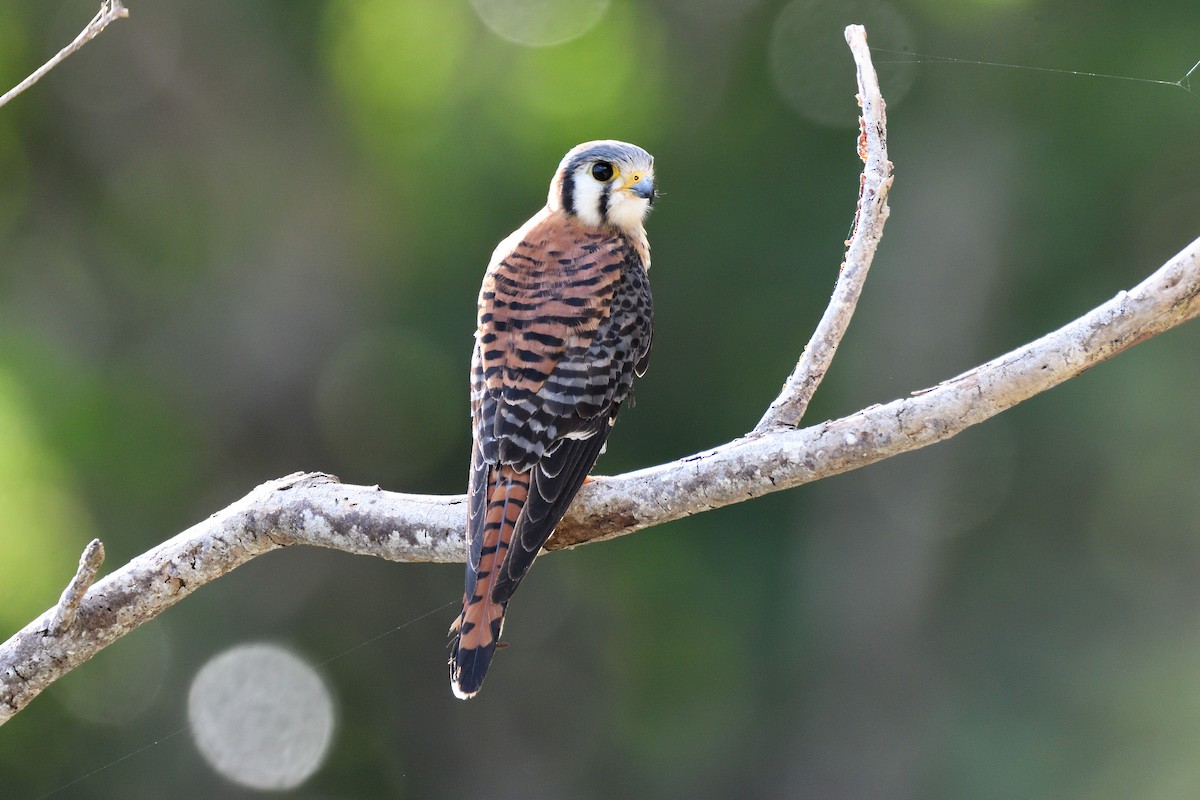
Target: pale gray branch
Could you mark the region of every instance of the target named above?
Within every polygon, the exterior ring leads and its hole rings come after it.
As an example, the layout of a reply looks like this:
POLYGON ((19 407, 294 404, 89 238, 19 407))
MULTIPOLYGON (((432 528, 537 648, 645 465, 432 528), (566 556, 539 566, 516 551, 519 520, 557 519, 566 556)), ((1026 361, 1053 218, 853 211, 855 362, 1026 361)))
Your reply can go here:
MULTIPOLYGON (((1200 242, 1199 238, 1141 283, 1057 331, 915 395, 806 428, 774 427, 674 462, 587 483, 546 549, 553 550, 606 539, 855 469, 947 438, 1071 377, 1154 335, 1200 315, 1200 242)), ((15 714, 47 686, 119 638, 201 587, 267 551, 301 543, 400 561, 453 562, 464 560, 465 497, 408 495, 341 483, 321 474, 298 474, 264 484, 237 502, 97 581, 78 603, 74 625, 55 626, 56 606, 0 645, 0 724, 15 714)))
POLYGON ((589 483, 552 541, 556 548, 607 538, 846 472, 950 437, 1072 377, 1138 343, 1200 315, 1200 242, 1198 238, 1143 282, 1056 331, 949 380, 890 403, 872 406, 849 416, 797 430, 787 428, 750 435, 709 451, 670 463, 589 483))
POLYGON ((109 24, 117 19, 128 17, 129 12, 120 0, 104 0, 98 13, 72 42, 65 47, 43 65, 10 90, 0 97, 0 108, 34 84, 66 58, 75 52, 105 29, 109 24))
POLYGON ((59 602, 53 611, 49 629, 52 635, 58 636, 68 631, 75 621, 80 603, 93 582, 105 556, 104 547, 99 539, 93 539, 86 547, 80 558, 77 572, 63 592, 59 602))
POLYGON ((780 394, 772 403, 752 432, 758 434, 772 429, 798 426, 815 392, 828 369, 853 315, 890 210, 887 204, 887 196, 893 181, 893 166, 887 155, 886 110, 868 48, 865 29, 858 24, 845 28, 845 36, 856 62, 861 107, 859 153, 865 165, 860 182, 860 193, 854 225, 831 299, 792 373, 787 379, 780 394))

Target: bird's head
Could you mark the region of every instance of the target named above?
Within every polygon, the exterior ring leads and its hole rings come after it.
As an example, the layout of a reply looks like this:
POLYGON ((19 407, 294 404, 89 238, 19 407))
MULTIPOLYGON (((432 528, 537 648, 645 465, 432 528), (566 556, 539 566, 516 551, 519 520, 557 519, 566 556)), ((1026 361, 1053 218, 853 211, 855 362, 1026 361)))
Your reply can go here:
POLYGON ((653 157, 640 147, 615 140, 600 140, 580 144, 566 154, 560 164, 550 187, 548 206, 551 211, 565 213, 593 226, 612 226, 628 230, 640 230, 643 219, 655 197, 653 157))

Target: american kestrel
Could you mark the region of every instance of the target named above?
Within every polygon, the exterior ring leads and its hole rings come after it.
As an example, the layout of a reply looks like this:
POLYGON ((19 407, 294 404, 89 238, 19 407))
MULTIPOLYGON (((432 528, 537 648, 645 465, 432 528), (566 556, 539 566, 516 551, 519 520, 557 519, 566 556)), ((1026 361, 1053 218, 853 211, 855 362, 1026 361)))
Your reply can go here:
POLYGON ((583 143, 566 154, 553 177, 546 206, 497 246, 485 274, 478 301, 477 328, 471 366, 472 455, 469 482, 466 580, 462 610, 451 629, 450 681, 455 696, 466 699, 478 693, 498 643, 507 604, 584 481, 603 448, 621 404, 630 396, 633 379, 646 371, 652 336, 652 300, 647 275, 651 255, 642 222, 655 196, 653 157, 638 146, 611 140, 583 143))

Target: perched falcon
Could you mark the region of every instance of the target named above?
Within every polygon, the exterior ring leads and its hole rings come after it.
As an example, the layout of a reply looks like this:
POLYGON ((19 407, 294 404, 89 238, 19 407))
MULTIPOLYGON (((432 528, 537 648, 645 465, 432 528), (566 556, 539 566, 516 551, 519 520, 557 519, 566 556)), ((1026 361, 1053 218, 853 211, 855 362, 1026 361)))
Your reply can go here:
POLYGON ((651 256, 642 221, 655 197, 653 158, 639 146, 606 139, 578 145, 564 156, 552 180, 546 206, 495 248, 478 299, 477 328, 471 366, 472 455, 469 482, 466 581, 462 611, 451 629, 450 681, 455 696, 465 699, 478 693, 498 643, 507 604, 601 453, 621 404, 629 397, 634 377, 646 371, 652 335, 652 301, 647 275, 651 256))

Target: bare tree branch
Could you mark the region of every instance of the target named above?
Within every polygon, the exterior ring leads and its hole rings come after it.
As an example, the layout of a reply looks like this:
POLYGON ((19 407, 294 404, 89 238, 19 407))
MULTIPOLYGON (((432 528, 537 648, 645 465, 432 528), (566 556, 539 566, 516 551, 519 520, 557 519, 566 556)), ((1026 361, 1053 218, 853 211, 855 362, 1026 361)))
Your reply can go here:
POLYGON ((100 33, 112 22, 120 18, 127 18, 130 13, 120 0, 103 0, 99 12, 74 40, 38 69, 2 96, 0 96, 0 108, 34 84, 53 68, 100 33))
POLYGON ((846 39, 854 55, 858 73, 859 101, 861 107, 859 153, 866 166, 860 180, 860 194, 853 229, 831 300, 792 373, 787 379, 781 392, 755 427, 752 433, 763 433, 773 428, 797 427, 826 372, 847 329, 859 298, 890 210, 886 201, 893 179, 893 165, 888 159, 886 144, 886 108, 869 54, 865 29, 857 24, 845 29, 846 39))
MULTIPOLYGON (((606 539, 855 469, 947 438, 1077 374, 1150 337, 1200 315, 1200 242, 1198 238, 1143 282, 1052 333, 938 385, 884 405, 875 405, 849 416, 800 429, 781 422, 717 448, 662 465, 588 482, 546 548, 554 550, 606 539)), ((55 626, 58 607, 50 609, 0 646, 0 724, 15 714, 47 686, 108 645, 196 590, 262 553, 293 545, 311 545, 402 561, 456 562, 464 559, 465 496, 400 495, 373 487, 345 485, 324 474, 298 474, 263 484, 241 500, 133 560, 93 585, 78 604, 75 625, 55 626)), ((856 231, 871 225, 868 192, 861 193, 856 231)), ((859 68, 860 82, 874 81, 874 72, 859 68)), ((866 49, 853 50, 860 64, 869 58, 866 49)), ((867 147, 873 147, 867 122, 867 147)))
POLYGON ((1196 240, 1137 286, 1057 330, 956 377, 887 404, 871 406, 852 415, 797 430, 788 428, 748 436, 678 461, 588 483, 546 549, 557 549, 615 536, 853 470, 946 439, 1072 377, 1157 334, 1200 316, 1200 239, 1196 240))

